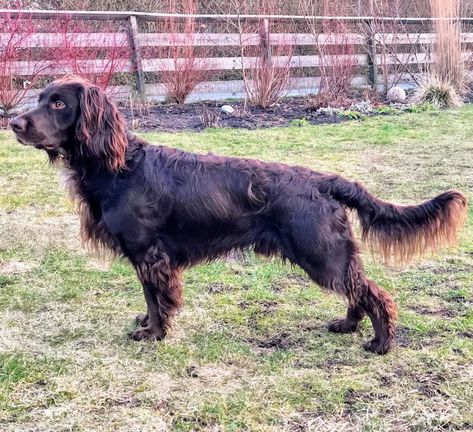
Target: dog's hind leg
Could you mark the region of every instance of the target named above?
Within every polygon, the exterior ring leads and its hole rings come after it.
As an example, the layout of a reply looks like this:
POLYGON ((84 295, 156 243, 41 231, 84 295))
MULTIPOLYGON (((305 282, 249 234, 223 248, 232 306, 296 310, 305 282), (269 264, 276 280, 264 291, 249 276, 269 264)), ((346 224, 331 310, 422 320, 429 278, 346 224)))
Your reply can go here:
POLYGON ((130 337, 135 340, 150 339, 160 340, 164 338, 171 323, 171 320, 182 303, 182 289, 179 269, 173 268, 169 262, 169 258, 165 254, 154 251, 152 253, 148 253, 144 261, 135 266, 139 278, 143 286, 144 294, 147 305, 147 315, 138 315, 137 320, 142 327, 131 333, 130 337))
POLYGON ((380 354, 384 354, 388 352, 392 345, 395 334, 395 322, 397 315, 397 311, 394 301, 388 292, 377 286, 375 282, 367 279, 357 256, 355 256, 345 269, 339 268, 343 275, 340 279, 337 274, 332 280, 326 278, 327 274, 321 275, 319 269, 309 269, 308 274, 323 287, 332 289, 347 297, 349 304, 346 317, 331 321, 328 326, 329 331, 343 333, 355 332, 365 313, 369 316, 375 331, 375 337, 364 345, 364 349, 380 354))
POLYGON ((364 345, 364 349, 380 354, 384 354, 388 352, 392 345, 395 334, 395 322, 397 315, 397 310, 394 302, 389 293, 381 288, 374 282, 366 278, 357 256, 346 266, 341 263, 339 271, 333 274, 333 263, 337 262, 336 257, 328 257, 331 263, 327 269, 319 266, 315 267, 305 264, 305 269, 311 278, 321 286, 335 291, 347 297, 349 304, 346 317, 331 321, 328 326, 329 331, 341 333, 350 333, 356 331, 365 314, 369 316, 375 331, 375 337, 364 345))
POLYGON ((346 297, 349 304, 346 317, 329 322, 329 331, 343 333, 355 332, 365 313, 369 316, 375 331, 375 337, 364 346, 367 350, 380 354, 387 353, 392 344, 395 331, 396 307, 390 295, 365 276, 356 243, 345 213, 341 208, 332 209, 332 214, 325 208, 323 213, 314 210, 311 214, 300 215, 290 227, 289 233, 283 244, 283 252, 286 258, 303 268, 314 281, 323 288, 334 291, 346 297), (317 222, 311 223, 311 219, 317 222))
POLYGON ((360 282, 362 286, 360 303, 362 307, 368 315, 371 321, 375 331, 375 337, 363 346, 366 350, 380 354, 384 354, 388 352, 392 346, 395 335, 395 323, 397 316, 397 308, 390 294, 378 286, 375 282, 364 277, 360 282))
POLYGON ((348 266, 340 288, 345 294, 348 299, 349 303, 347 314, 345 318, 332 321, 328 327, 330 331, 344 333, 355 331, 359 324, 365 313, 369 316, 375 331, 375 337, 363 346, 365 349, 379 354, 384 354, 388 352, 392 345, 395 334, 395 321, 397 317, 397 309, 391 296, 388 292, 381 288, 373 281, 366 278, 357 252, 352 258, 348 266))

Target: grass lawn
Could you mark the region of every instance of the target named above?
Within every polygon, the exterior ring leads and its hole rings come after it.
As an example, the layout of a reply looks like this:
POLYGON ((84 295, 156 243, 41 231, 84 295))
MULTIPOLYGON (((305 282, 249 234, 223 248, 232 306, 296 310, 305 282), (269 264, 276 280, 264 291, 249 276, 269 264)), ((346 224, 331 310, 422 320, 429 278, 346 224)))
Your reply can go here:
MULTIPOLYGON (((161 431, 471 431, 473 427, 473 213, 470 209, 468 225, 462 233, 459 247, 400 269, 384 267, 365 255, 368 275, 392 293, 400 309, 397 347, 385 357, 364 352, 361 344, 372 336, 372 327, 366 319, 359 334, 339 335, 329 334, 324 323, 345 313, 346 306, 341 298, 321 292, 299 269, 248 254, 193 268, 185 273, 185 304, 165 342, 139 343, 128 340, 125 334, 133 328, 133 317, 144 310, 144 298, 132 268, 124 261, 104 263, 85 254, 78 241, 78 221, 56 174, 41 152, 18 145, 7 131, 0 134, 0 431, 161 431)), ((473 200, 473 106, 458 110, 373 118, 337 125, 296 127, 253 131, 214 129, 202 133, 144 134, 145 139, 198 152, 211 152, 305 165, 316 170, 335 172, 361 181, 381 198, 404 203, 417 203, 449 188, 459 188, 473 200)))

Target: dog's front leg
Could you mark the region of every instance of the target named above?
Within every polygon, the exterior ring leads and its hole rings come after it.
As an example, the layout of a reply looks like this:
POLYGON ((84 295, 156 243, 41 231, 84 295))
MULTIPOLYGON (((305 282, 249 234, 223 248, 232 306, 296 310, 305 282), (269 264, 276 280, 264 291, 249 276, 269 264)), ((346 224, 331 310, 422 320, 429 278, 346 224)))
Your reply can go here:
POLYGON ((168 257, 161 253, 148 254, 145 260, 136 266, 138 276, 143 286, 144 294, 147 305, 147 315, 138 315, 137 320, 142 327, 130 333, 130 337, 135 340, 141 340, 145 339, 156 340, 160 340, 164 338, 171 323, 172 318, 182 303, 182 291, 180 273, 179 269, 173 268, 170 266, 168 257))

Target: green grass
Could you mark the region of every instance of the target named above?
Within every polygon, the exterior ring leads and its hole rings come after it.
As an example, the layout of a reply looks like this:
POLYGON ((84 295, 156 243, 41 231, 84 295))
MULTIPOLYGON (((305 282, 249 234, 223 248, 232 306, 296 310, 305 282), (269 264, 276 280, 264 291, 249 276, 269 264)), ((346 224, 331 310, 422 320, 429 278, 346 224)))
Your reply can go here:
MULTIPOLYGON (((473 371, 473 242, 472 211, 458 247, 400 269, 386 268, 365 255, 368 275, 392 293, 400 308, 398 344, 390 354, 381 357, 364 352, 360 345, 373 334, 370 322, 364 321, 360 332, 353 335, 330 335, 324 326, 328 320, 343 314, 346 306, 341 298, 321 292, 301 270, 248 254, 189 269, 185 275, 185 305, 167 339, 159 343, 138 343, 127 340, 126 333, 133 328, 133 317, 144 309, 143 297, 134 272, 124 260, 107 264, 85 254, 78 241, 78 222, 66 193, 59 185, 57 170, 49 166, 43 153, 16 144, 9 132, 1 132, 0 145, 0 431, 133 431, 137 430, 216 431, 464 431, 472 429, 473 371)), ((363 182, 372 192, 385 199, 414 204, 450 188, 458 188, 473 199, 473 106, 457 110, 441 112, 430 111, 323 126, 295 125, 287 128, 252 131, 213 129, 202 133, 142 134, 147 140, 198 152, 210 152, 304 165, 319 171, 335 172, 363 182)))

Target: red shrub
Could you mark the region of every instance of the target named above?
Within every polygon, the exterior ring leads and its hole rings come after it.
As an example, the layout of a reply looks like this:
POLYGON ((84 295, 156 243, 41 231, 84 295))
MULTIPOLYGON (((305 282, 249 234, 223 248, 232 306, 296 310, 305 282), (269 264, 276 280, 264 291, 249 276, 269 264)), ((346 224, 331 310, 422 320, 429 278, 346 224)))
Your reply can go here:
MULTIPOLYGON (((160 79, 167 91, 167 96, 170 101, 182 104, 197 85, 209 79, 216 74, 212 69, 212 62, 209 58, 210 48, 203 46, 199 47, 199 54, 195 46, 201 33, 198 32, 195 18, 189 17, 182 19, 169 17, 161 27, 161 31, 169 36, 169 44, 164 50, 164 58, 161 62, 160 79)), ((168 0, 167 11, 171 15, 180 12, 186 14, 193 14, 197 13, 198 0, 182 0, 180 4, 182 9, 178 9, 177 0, 168 0)))
MULTIPOLYGON (((292 22, 274 22, 270 20, 261 19, 256 22, 252 19, 239 19, 227 19, 227 25, 229 33, 237 33, 239 38, 241 68, 244 88, 248 98, 251 103, 258 106, 267 107, 274 105, 288 91, 292 74, 293 58, 295 45, 294 26, 292 22)), ((250 15, 256 13, 266 15, 275 15, 282 14, 282 3, 277 0, 257 0, 252 2, 248 0, 230 0, 223 5, 216 1, 215 6, 220 14, 225 15, 230 10, 238 15, 250 15)))
POLYGON ((126 66, 130 59, 130 49, 126 33, 120 32, 118 26, 108 22, 93 23, 79 20, 75 20, 71 17, 56 21, 55 30, 61 42, 54 54, 58 64, 64 72, 80 76, 89 80, 103 89, 107 89, 111 84, 113 78, 116 73, 124 71, 126 66))
POLYGON ((320 77, 319 96, 315 101, 323 101, 323 104, 342 105, 349 99, 352 88, 352 81, 356 74, 359 65, 356 53, 356 45, 352 35, 353 31, 348 23, 336 18, 345 15, 347 5, 335 0, 324 1, 323 16, 330 17, 321 23, 313 18, 316 14, 318 5, 310 0, 299 0, 301 11, 306 18, 306 25, 308 32, 313 36, 315 52, 318 59, 320 77))
POLYGON ((49 63, 45 61, 30 47, 31 43, 31 38, 36 30, 36 23, 28 16, 21 14, 14 18, 9 12, 3 12, 0 16, 0 27, 3 31, 0 34, 0 108, 8 115, 14 110, 24 103, 28 95, 28 91, 35 86, 42 72, 48 67, 49 63))
POLYGON ((242 58, 242 67, 244 87, 250 101, 257 106, 268 107, 276 104, 289 88, 289 81, 292 75, 292 62, 294 50, 294 39, 288 33, 272 33, 268 21, 261 20, 259 23, 259 45, 253 45, 243 46, 243 57, 247 57, 254 60, 250 62, 246 59, 242 58))

